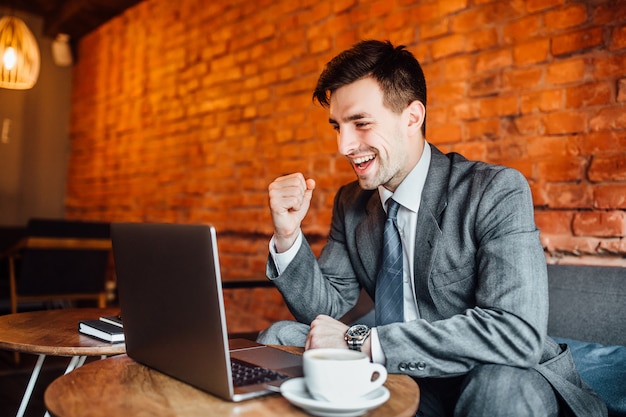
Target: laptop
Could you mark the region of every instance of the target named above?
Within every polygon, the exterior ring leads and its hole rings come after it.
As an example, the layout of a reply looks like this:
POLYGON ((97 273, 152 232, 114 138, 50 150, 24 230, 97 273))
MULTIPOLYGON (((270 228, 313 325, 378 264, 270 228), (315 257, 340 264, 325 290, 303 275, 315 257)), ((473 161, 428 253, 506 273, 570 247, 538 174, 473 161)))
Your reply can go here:
POLYGON ((126 223, 114 223, 110 226, 127 355, 136 361, 221 398, 233 401, 240 401, 279 391, 280 384, 288 378, 302 376, 302 356, 243 339, 234 339, 229 342, 225 315, 215 228, 209 225, 126 223), (270 378, 264 376, 262 382, 256 381, 239 386, 234 380, 233 363, 239 366, 243 363, 270 370, 270 378))

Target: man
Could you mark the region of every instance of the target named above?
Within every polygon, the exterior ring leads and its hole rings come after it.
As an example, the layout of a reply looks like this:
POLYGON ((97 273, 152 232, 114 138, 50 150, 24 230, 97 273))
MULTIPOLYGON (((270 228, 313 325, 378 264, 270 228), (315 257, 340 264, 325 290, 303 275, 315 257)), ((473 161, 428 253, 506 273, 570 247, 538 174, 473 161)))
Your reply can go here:
POLYGON ((548 292, 545 259, 534 220, 532 198, 526 179, 513 169, 469 161, 455 153, 445 155, 425 141, 426 87, 422 69, 411 53, 388 42, 363 41, 329 61, 312 96, 329 111, 329 124, 336 130, 339 150, 353 167, 358 181, 341 187, 335 199, 329 239, 317 260, 299 229, 308 210, 316 182, 297 173, 278 178, 269 186, 270 208, 274 225, 267 271, 299 323, 280 322, 261 333, 260 342, 302 344, 305 348, 334 347, 361 349, 392 372, 410 375, 419 383, 421 394, 418 415, 430 416, 571 415, 586 416, 607 415, 603 402, 580 380, 568 353, 547 337, 548 292), (375 328, 364 326, 349 327, 338 321, 356 302, 362 287, 375 300, 377 321, 375 328), (400 239, 402 248, 397 255, 382 245, 400 239), (387 281, 394 273, 401 278, 396 284, 387 281), (396 293, 392 296, 386 295, 389 287, 396 293), (382 318, 391 312, 395 319, 382 318))

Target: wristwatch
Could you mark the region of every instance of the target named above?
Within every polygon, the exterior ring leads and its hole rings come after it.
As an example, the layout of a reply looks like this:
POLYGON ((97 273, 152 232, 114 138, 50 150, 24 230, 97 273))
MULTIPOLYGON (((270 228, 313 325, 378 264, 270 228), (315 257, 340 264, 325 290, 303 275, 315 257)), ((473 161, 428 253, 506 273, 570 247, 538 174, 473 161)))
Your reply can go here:
POLYGON ((361 348, 364 342, 371 333, 371 329, 366 325, 361 324, 357 324, 350 327, 346 332, 344 338, 348 345, 351 350, 361 351, 361 348))

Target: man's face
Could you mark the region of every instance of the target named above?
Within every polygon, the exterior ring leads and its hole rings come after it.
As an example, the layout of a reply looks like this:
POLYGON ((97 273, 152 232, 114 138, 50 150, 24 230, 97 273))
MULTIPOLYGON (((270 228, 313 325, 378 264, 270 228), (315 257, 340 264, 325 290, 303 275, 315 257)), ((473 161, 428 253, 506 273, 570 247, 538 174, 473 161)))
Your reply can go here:
POLYGON ((415 128, 409 127, 415 118, 409 105, 402 113, 395 113, 383 105, 383 94, 376 80, 368 77, 339 88, 331 95, 329 122, 337 132, 337 136, 339 152, 346 157, 351 164, 363 189, 376 189, 381 184, 393 192, 419 160, 423 149, 423 139, 421 135, 415 136, 415 128))

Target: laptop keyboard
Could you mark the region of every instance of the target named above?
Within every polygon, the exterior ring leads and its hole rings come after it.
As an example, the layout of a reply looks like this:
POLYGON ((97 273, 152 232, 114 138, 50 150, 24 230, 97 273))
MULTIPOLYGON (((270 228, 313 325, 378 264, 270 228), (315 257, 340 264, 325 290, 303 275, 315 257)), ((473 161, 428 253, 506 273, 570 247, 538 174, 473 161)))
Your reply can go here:
POLYGON ((234 387, 238 387, 271 382, 287 378, 288 376, 269 369, 250 364, 246 362, 231 358, 231 368, 234 387))

